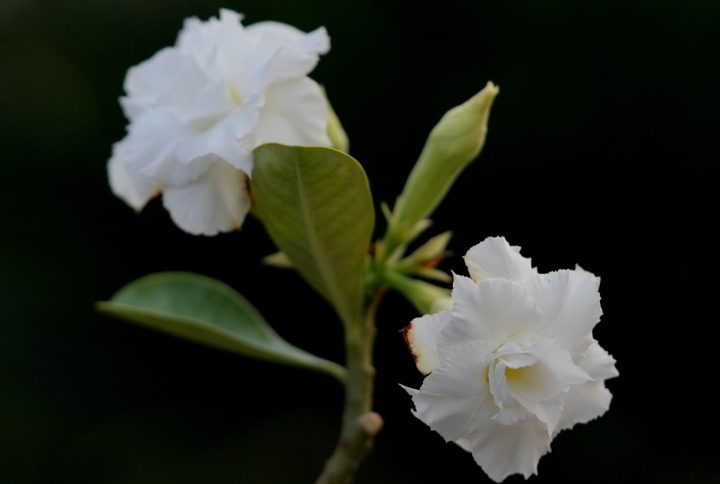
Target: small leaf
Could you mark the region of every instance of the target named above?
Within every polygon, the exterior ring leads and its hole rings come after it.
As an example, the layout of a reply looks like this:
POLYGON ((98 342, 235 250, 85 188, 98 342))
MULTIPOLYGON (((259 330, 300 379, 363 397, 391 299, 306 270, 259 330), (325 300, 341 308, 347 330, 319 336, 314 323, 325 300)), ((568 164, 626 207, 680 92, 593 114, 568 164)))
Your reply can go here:
POLYGON ((265 144, 254 151, 254 167, 251 186, 256 211, 277 247, 288 256, 293 265, 309 284, 331 303, 346 324, 357 321, 361 315, 365 274, 365 265, 374 224, 373 204, 366 175, 359 163, 348 155, 330 148, 285 146, 277 144, 265 144))
POLYGON ((443 271, 436 268, 430 267, 422 267, 416 270, 416 274, 424 278, 444 283, 451 283, 453 279, 451 275, 443 271))
POLYGON ((431 314, 438 311, 448 309, 451 304, 451 290, 437 286, 424 281, 405 276, 392 270, 387 270, 383 275, 386 283, 391 287, 401 293, 417 309, 420 314, 431 314))
POLYGON ((262 360, 309 369, 329 374, 343 382, 346 371, 342 366, 315 356, 288 343, 277 334, 250 303, 230 287, 214 279, 192 273, 169 272, 148 275, 125 286, 108 301, 97 303, 97 308, 103 313, 198 343, 262 360))
POLYGON ((450 253, 446 249, 447 245, 452 235, 452 231, 447 231, 433 237, 424 243, 411 254, 403 259, 395 267, 399 272, 408 274, 418 272, 423 268, 433 268, 450 253))

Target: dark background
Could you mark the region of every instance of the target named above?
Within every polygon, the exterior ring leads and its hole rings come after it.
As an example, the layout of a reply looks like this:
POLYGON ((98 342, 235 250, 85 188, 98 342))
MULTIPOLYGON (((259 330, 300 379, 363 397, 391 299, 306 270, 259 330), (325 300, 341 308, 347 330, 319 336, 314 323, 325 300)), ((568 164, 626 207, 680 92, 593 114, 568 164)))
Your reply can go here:
MULTIPOLYGON (((716 227, 716 178, 720 74, 720 2, 708 0, 536 1, 441 1, 426 5, 416 1, 190 1, 0 0, 0 208, 0 483, 221 483, 312 482, 335 443, 343 393, 328 377, 222 354, 94 314, 91 305, 138 276, 160 270, 194 270, 230 283, 250 299, 287 340, 325 357, 342 360, 341 334, 330 310, 293 274, 261 266, 259 257, 274 251, 257 220, 248 221, 242 231, 213 238, 193 237, 175 228, 157 200, 138 217, 108 190, 105 170, 112 143, 123 137, 125 121, 117 103, 126 69, 173 42, 185 16, 214 16, 221 5, 246 13, 247 23, 273 18, 308 30, 325 24, 334 46, 312 76, 324 84, 351 138, 352 152, 368 171, 376 202, 394 200, 431 127, 447 109, 471 96, 490 79, 501 85, 484 154, 464 174, 435 216, 435 232, 452 228, 454 257, 443 268, 463 272, 460 254, 488 235, 504 235, 545 271, 579 265, 601 276, 604 314, 595 336, 617 359, 621 377, 608 383, 615 400, 604 418, 560 435, 540 464, 538 482, 720 482, 717 388, 717 245, 710 232, 716 227)), ((363 483, 486 482, 470 455, 447 443, 410 415, 410 402, 397 383, 415 385, 421 382, 398 332, 415 314, 402 299, 391 294, 379 314, 377 410, 386 417, 386 427, 357 481, 363 483)))

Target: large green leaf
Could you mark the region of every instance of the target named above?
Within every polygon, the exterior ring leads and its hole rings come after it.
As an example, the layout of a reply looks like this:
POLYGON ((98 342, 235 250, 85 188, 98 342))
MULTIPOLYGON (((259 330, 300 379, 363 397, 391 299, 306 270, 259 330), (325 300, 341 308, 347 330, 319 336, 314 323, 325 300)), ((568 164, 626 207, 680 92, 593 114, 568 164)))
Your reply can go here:
POLYGON ((251 186, 255 209, 276 245, 286 254, 294 266, 312 287, 332 303, 346 324, 356 321, 361 313, 365 264, 374 224, 374 209, 366 175, 359 163, 348 155, 332 148, 286 146, 277 144, 266 144, 254 150, 254 167, 251 186))
POLYGON ((199 343, 263 360, 325 372, 344 382, 345 369, 337 364, 312 355, 286 342, 271 328, 253 306, 238 293, 228 286, 216 280, 192 273, 170 272, 149 275, 130 283, 115 294, 110 301, 100 302, 96 306, 102 312, 144 326, 199 343))

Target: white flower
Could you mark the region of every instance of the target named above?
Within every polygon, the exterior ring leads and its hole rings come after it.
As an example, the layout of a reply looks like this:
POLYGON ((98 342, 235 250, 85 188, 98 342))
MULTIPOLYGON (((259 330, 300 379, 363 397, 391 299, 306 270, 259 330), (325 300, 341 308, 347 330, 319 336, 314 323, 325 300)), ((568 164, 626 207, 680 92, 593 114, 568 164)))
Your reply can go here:
POLYGON ((592 338, 592 330, 601 316, 599 278, 579 268, 539 274, 523 256, 503 238, 489 238, 467 251, 465 258, 471 278, 455 275, 451 310, 416 318, 406 329, 406 338, 421 372, 428 375, 419 390, 406 389, 412 396, 416 416, 448 441, 453 441, 469 452, 488 475, 498 483, 512 473, 522 473, 526 478, 537 472, 539 458, 549 451, 551 441, 557 433, 578 423, 585 423, 603 414, 609 407, 611 396, 603 381, 618 375, 614 359, 592 338))
POLYGON ((222 9, 219 17, 202 22, 195 18, 186 20, 175 46, 161 50, 148 60, 130 69, 125 80, 126 96, 120 101, 130 122, 125 139, 115 144, 109 164, 109 177, 113 192, 139 211, 149 199, 162 192, 164 204, 179 227, 190 233, 210 235, 239 228, 251 205, 246 182, 253 168, 252 149, 268 141, 296 145, 328 145, 328 107, 319 85, 306 76, 317 64, 319 55, 329 51, 329 39, 324 27, 306 34, 290 26, 274 22, 264 22, 245 27, 241 25, 241 15, 222 9))

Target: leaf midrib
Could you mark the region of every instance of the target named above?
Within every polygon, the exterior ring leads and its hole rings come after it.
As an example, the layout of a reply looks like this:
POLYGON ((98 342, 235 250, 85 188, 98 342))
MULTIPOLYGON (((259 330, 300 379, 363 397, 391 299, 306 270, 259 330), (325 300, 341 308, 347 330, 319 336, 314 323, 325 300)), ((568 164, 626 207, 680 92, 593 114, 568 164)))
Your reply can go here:
MULTIPOLYGON (((300 364, 309 368, 318 369, 328 373, 327 365, 334 365, 334 363, 307 352, 288 343, 278 336, 276 341, 261 342, 246 338, 229 330, 198 319, 151 309, 135 307, 127 304, 110 301, 98 302, 98 308, 103 312, 157 331, 165 331, 139 319, 130 319, 122 313, 166 321, 175 321, 188 326, 200 329, 216 337, 223 338, 239 346, 244 348, 245 353, 240 352, 239 354, 289 364, 300 364), (283 350, 293 356, 284 355, 283 350)), ((200 342, 199 344, 234 353, 238 353, 237 348, 230 348, 226 346, 220 346, 216 343, 200 342)), ((187 341, 198 343, 181 334, 172 333, 172 336, 187 341)))
POLYGON ((337 289, 339 285, 333 276, 333 271, 328 269, 327 265, 327 261, 317 237, 314 218, 307 206, 302 179, 302 170, 298 158, 294 157, 294 165, 300 201, 301 212, 305 226, 312 229, 307 231, 309 244, 313 253, 313 259, 315 260, 327 291, 329 293, 338 313, 346 325, 351 324, 350 315, 344 299, 337 289))

